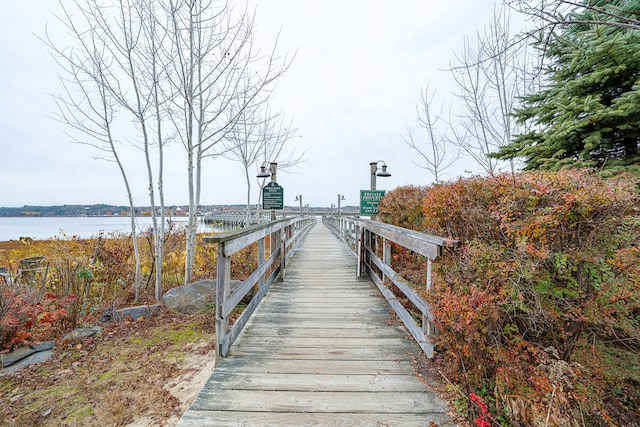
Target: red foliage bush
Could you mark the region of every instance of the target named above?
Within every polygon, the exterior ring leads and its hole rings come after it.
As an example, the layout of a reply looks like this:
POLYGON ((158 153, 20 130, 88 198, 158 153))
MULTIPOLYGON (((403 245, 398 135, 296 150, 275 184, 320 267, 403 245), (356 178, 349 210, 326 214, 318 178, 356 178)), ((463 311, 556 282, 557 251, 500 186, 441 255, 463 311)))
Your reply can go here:
POLYGON ((39 302, 32 302, 30 298, 26 293, 17 294, 14 290, 7 288, 2 290, 0 298, 0 349, 10 348, 29 340, 33 337, 40 339, 52 339, 52 333, 63 323, 68 320, 69 314, 68 308, 74 302, 75 296, 59 297, 51 293, 45 294, 39 302))
POLYGON ((467 394, 483 389, 490 396, 494 411, 512 422, 528 424, 547 419, 550 425, 569 424, 583 416, 593 425, 607 425, 607 419, 640 416, 640 372, 627 366, 629 353, 624 357, 610 347, 627 346, 637 367, 640 344, 640 243, 639 197, 633 180, 622 178, 605 180, 587 171, 566 170, 552 173, 507 174, 494 177, 464 179, 423 189, 421 222, 414 220, 418 190, 411 188, 390 192, 380 205, 384 220, 393 224, 459 240, 463 243, 458 249, 446 251, 436 264, 432 292, 426 295, 440 331, 437 341, 439 360, 448 376, 460 385, 467 394), (609 342, 607 355, 610 366, 604 371, 595 371, 596 364, 584 365, 585 346, 609 342), (612 409, 606 390, 631 389, 622 404, 612 409), (576 353, 582 355, 580 360, 573 360, 576 353))

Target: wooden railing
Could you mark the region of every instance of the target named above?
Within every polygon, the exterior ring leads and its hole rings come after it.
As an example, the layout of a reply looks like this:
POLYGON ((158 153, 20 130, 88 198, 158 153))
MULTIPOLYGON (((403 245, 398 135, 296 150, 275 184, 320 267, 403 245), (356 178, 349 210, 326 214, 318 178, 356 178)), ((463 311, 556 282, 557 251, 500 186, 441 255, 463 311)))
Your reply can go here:
POLYGON ((325 216, 322 221, 333 230, 347 245, 358 260, 356 273, 359 278, 364 272, 370 277, 411 334, 429 358, 433 357, 433 345, 428 338, 434 334, 433 317, 426 300, 414 290, 423 285, 428 293, 431 286, 431 277, 432 261, 436 259, 444 248, 457 246, 458 242, 374 221, 350 217, 325 216), (426 283, 418 285, 410 283, 391 267, 392 253, 392 242, 425 257, 426 283), (421 313, 421 323, 416 322, 409 310, 398 301, 398 296, 411 303, 416 310, 421 313), (391 288, 402 294, 397 296, 391 288), (382 253, 382 260, 377 254, 382 253))
MULTIPOLYGON (((229 210, 227 211, 218 211, 205 214, 203 221, 208 224, 215 224, 231 226, 240 226, 260 224, 271 221, 271 211, 251 211, 248 216, 246 210, 229 210)), ((280 219, 297 215, 295 212, 290 212, 278 211, 276 214, 276 219, 280 219)))
POLYGON ((315 223, 315 219, 311 217, 295 217, 286 219, 277 220, 243 229, 238 231, 219 234, 203 238, 203 242, 217 244, 216 324, 216 364, 224 357, 272 283, 285 274, 286 260, 290 257, 304 235, 315 223), (231 293, 230 287, 231 281, 231 256, 242 249, 247 247, 257 242, 258 262, 256 270, 239 286, 231 293), (257 287, 250 302, 231 327, 229 317, 241 301, 254 287, 257 287), (266 259, 267 252, 266 245, 267 238, 270 242, 269 255, 266 259))

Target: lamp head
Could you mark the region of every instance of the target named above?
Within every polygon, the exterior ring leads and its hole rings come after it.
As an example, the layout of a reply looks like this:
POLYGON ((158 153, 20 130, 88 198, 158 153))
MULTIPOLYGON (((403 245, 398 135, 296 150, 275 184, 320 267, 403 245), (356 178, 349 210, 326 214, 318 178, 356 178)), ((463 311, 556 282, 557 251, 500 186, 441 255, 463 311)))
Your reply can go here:
POLYGON ((386 164, 385 164, 381 166, 382 170, 376 174, 378 175, 376 176, 383 177, 389 177, 392 175, 386 170, 387 168, 386 164))
POLYGON ((266 166, 262 165, 261 167, 260 165, 260 173, 255 177, 260 178, 266 178, 271 176, 269 172, 266 171, 266 166))

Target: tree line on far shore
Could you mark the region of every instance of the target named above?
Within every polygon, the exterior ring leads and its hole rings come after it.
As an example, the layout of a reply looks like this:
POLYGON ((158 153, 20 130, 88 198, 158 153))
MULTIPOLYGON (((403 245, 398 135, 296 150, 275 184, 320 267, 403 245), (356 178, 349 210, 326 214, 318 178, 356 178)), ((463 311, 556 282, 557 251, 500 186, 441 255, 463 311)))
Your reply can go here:
MULTIPOLYGON (((0 207, 0 217, 48 217, 63 216, 67 217, 88 216, 126 216, 130 214, 130 208, 126 206, 102 204, 84 205, 66 205, 49 205, 45 206, 35 205, 25 205, 21 207, 0 207)), ((200 213, 225 209, 238 210, 244 209, 246 205, 205 205, 200 207, 200 213)), ((184 205, 175 205, 165 207, 165 213, 175 216, 186 215, 188 206, 184 205)), ((136 216, 151 216, 151 208, 148 206, 140 206, 136 208, 136 216)))

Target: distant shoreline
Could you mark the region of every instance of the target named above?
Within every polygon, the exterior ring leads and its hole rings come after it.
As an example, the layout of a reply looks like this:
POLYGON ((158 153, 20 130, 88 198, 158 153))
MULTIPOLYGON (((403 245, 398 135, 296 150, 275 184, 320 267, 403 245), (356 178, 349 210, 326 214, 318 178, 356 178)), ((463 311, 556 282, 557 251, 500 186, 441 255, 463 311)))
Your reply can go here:
MULTIPOLYGON (((54 238, 67 237, 87 238, 101 234, 107 235, 111 233, 126 233, 131 231, 131 218, 127 216, 47 216, 31 217, 27 216, 13 217, 0 217, 0 241, 17 241, 21 238, 37 240, 49 240, 54 238)), ((152 226, 152 218, 148 216, 137 216, 135 221, 138 232, 143 232, 152 226)), ((186 223, 188 217, 180 216, 166 216, 167 223, 186 223)))
MULTIPOLYGON (((29 215, 0 215, 0 218, 79 218, 83 217, 90 218, 129 218, 131 215, 37 215, 33 216, 29 215)), ((177 215, 175 214, 171 214, 170 217, 188 218, 188 215, 184 214, 177 215)), ((144 218, 146 217, 151 218, 151 215, 141 214, 136 214, 136 218, 144 218)), ((166 213, 165 216, 169 216, 166 213)))

